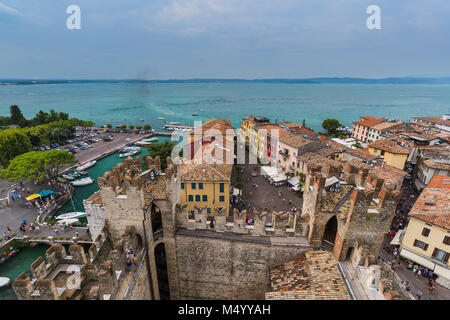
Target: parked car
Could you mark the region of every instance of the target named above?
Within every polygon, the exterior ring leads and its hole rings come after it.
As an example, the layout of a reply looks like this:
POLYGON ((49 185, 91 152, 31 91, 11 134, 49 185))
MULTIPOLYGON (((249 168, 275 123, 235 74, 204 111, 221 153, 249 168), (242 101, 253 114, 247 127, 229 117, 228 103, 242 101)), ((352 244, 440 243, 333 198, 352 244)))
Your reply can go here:
POLYGON ((39 148, 40 151, 44 151, 47 149, 43 146, 39 148))
POLYGON ((47 150, 51 150, 51 147, 49 146, 45 146, 46 151, 47 150))

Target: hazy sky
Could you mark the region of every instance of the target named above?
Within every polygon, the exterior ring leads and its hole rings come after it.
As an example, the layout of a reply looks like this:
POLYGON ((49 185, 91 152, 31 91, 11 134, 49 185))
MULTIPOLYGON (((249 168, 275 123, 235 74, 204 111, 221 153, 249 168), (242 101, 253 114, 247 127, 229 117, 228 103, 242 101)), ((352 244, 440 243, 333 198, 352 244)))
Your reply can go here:
POLYGON ((155 79, 184 78, 292 78, 335 76, 367 77, 372 78, 398 76, 450 76, 450 0, 206 0, 0 0, 0 78, 132 78, 155 79), (377 4, 381 9, 381 30, 368 30, 366 23, 368 5, 377 4), (81 8, 81 30, 67 30, 67 7, 74 4, 81 8))

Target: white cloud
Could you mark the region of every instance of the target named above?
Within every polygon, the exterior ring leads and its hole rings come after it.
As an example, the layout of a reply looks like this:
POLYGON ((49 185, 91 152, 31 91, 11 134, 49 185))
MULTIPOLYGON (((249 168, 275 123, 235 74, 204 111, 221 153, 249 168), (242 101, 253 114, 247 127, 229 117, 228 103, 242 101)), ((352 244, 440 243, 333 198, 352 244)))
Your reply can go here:
POLYGON ((1 1, 0 4, 0 12, 6 13, 9 14, 17 15, 18 16, 22 14, 17 10, 4 4, 1 1))

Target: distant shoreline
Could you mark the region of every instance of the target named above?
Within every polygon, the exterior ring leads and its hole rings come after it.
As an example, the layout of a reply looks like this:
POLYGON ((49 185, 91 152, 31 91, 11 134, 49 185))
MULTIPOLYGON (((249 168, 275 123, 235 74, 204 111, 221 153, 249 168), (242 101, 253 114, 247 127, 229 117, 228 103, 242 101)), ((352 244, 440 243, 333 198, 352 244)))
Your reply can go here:
POLYGON ((310 78, 288 79, 283 78, 265 79, 178 79, 156 80, 122 79, 100 79, 96 80, 82 79, 72 80, 74 79, 0 79, 0 85, 24 85, 47 84, 77 84, 100 83, 255 83, 262 84, 260 83, 293 84, 450 84, 450 77, 431 78, 407 77, 372 79, 367 78, 337 77, 331 77, 327 78, 310 78))

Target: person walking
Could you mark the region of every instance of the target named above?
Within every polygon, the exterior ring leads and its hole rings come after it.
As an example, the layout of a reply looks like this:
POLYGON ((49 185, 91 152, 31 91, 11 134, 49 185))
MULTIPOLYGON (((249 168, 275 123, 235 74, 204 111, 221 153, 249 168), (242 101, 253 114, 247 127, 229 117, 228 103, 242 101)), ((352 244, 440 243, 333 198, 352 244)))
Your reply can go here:
POLYGON ((422 298, 423 294, 423 292, 419 290, 417 292, 417 298, 420 300, 422 298))

